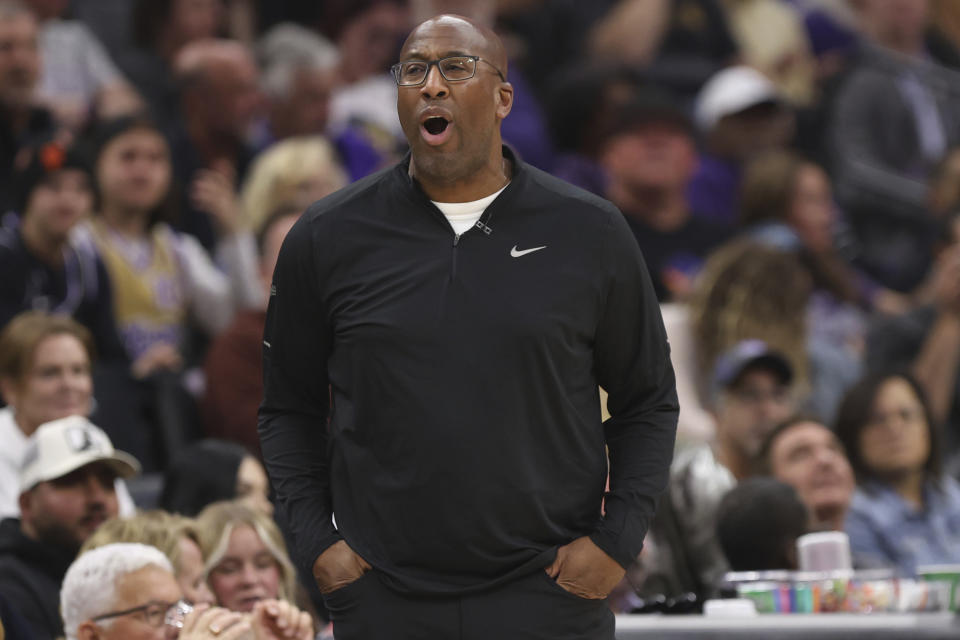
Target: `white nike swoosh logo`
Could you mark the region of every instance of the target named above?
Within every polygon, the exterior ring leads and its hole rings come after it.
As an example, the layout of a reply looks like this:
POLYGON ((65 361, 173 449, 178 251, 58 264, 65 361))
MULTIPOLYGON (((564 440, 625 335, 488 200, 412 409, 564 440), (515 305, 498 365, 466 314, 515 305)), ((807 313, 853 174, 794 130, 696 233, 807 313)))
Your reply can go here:
POLYGON ((541 250, 546 248, 546 246, 535 247, 523 250, 518 250, 516 245, 510 250, 510 255, 515 258, 520 257, 533 252, 541 250))

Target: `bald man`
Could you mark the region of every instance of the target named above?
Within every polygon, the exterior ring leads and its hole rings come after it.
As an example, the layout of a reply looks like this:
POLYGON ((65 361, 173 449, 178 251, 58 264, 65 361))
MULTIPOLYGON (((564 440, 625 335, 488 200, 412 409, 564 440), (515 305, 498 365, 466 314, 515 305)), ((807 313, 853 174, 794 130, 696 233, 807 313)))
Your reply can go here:
POLYGON ((393 72, 398 85, 398 112, 411 152, 398 164, 312 205, 287 236, 275 270, 265 336, 265 395, 258 425, 265 460, 301 560, 310 564, 333 620, 337 640, 416 638, 613 638, 614 619, 604 599, 637 556, 670 467, 678 410, 674 378, 660 313, 646 268, 625 219, 614 206, 526 165, 501 143, 500 125, 510 112, 513 96, 503 46, 492 32, 460 16, 440 15, 421 24, 407 38, 393 72), (597 385, 608 390, 611 418, 602 424, 597 385))

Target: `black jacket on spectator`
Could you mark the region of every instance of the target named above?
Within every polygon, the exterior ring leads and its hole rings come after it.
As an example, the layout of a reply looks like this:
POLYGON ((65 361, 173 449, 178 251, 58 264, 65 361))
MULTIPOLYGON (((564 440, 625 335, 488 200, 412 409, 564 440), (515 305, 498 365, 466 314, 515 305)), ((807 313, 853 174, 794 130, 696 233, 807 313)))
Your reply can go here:
POLYGON ((75 555, 69 550, 52 547, 30 539, 22 533, 19 519, 8 518, 0 522, 0 592, 11 606, 32 628, 31 638, 38 640, 52 640, 64 634, 59 610, 59 596, 62 580, 75 555))
POLYGON ((113 305, 109 278, 103 263, 93 250, 85 250, 69 247, 64 256, 64 264, 59 267, 52 267, 35 256, 26 246, 18 229, 0 227, 0 290, 0 328, 4 327, 15 315, 24 311, 36 310, 69 315, 92 333, 99 359, 126 361, 127 356, 119 339, 113 313, 113 305))

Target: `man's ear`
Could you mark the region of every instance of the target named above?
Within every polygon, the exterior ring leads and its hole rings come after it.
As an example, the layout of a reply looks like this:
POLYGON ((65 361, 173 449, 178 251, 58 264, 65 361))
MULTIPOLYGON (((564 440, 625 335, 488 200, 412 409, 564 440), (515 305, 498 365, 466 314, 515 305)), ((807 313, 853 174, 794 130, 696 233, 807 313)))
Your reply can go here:
POLYGON ((21 492, 18 498, 18 504, 20 512, 21 521, 28 521, 32 520, 32 494, 30 490, 21 492))
POLYGON ((498 119, 503 120, 510 112, 512 108, 514 93, 512 85, 508 82, 502 82, 498 85, 497 92, 497 105, 496 112, 498 119))
POLYGON ((101 636, 96 624, 89 620, 83 622, 78 626, 76 634, 77 640, 99 640, 101 636))

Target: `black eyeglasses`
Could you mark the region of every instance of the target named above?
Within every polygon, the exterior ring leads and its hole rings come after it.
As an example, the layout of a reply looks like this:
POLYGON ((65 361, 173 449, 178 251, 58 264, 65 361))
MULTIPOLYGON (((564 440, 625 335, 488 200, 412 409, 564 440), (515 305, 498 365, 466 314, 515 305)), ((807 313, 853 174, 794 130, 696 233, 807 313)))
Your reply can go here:
POLYGON ((484 62, 492 67, 504 83, 505 78, 498 68, 488 61, 478 56, 450 56, 438 60, 426 61, 417 60, 402 62, 393 65, 391 69, 398 86, 417 86, 425 81, 431 67, 436 65, 444 79, 450 82, 464 81, 474 77, 478 61, 484 62))
POLYGON ((93 623, 126 615, 141 613, 149 626, 156 628, 165 625, 182 629, 185 616, 194 610, 193 605, 183 599, 174 603, 158 601, 151 601, 143 605, 120 611, 103 614, 92 618, 93 623))

